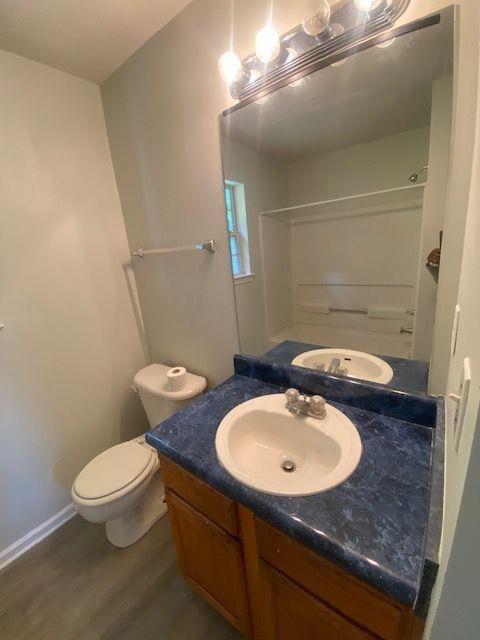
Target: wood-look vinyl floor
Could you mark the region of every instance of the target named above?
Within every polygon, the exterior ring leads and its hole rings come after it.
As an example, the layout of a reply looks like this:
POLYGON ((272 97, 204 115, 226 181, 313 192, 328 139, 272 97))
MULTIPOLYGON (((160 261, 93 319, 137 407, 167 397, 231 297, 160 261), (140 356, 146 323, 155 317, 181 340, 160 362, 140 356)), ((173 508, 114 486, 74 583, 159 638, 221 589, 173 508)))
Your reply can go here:
POLYGON ((115 548, 107 542, 103 525, 89 523, 77 516, 0 573, 0 640, 242 640, 243 637, 186 586, 179 575, 173 543, 167 517, 163 517, 140 541, 126 549, 115 548))

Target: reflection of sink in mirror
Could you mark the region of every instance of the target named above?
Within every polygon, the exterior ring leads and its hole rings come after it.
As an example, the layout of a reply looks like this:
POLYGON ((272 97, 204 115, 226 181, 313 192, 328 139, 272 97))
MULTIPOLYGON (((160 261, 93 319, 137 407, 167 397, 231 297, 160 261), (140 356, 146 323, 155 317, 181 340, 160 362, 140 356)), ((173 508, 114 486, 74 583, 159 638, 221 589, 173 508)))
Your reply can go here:
MULTIPOLYGON (((383 360, 373 355, 359 351, 344 349, 319 349, 305 352, 299 355, 292 360, 292 364, 312 369, 329 371, 337 360, 340 368, 347 371, 342 375, 354 378, 382 384, 388 384, 393 379, 393 371, 390 365, 383 360)), ((338 369, 330 371, 331 373, 342 374, 338 369)))
POLYGON ((286 407, 286 400, 284 394, 273 394, 252 399, 236 407, 225 416, 217 431, 215 444, 218 458, 227 471, 243 484, 263 492, 287 496, 304 496, 329 490, 344 482, 355 470, 360 460, 362 449, 361 439, 355 426, 347 416, 333 406, 326 404, 326 417, 322 419, 305 416, 293 416, 286 407))
POLYGON ((342 327, 313 324, 304 324, 299 322, 295 326, 280 332, 268 339, 268 346, 273 347, 287 340, 323 346, 333 348, 340 344, 345 348, 368 353, 372 353, 406 359, 411 359, 412 347, 412 336, 407 334, 360 331, 342 327))

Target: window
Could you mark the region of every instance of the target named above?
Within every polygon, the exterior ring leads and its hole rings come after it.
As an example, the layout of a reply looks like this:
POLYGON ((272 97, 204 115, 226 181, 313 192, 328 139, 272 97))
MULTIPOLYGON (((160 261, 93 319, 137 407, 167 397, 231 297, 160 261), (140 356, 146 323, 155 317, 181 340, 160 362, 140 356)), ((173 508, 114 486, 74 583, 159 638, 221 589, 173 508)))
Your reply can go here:
POLYGON ((229 235, 231 260, 233 274, 235 278, 239 278, 251 276, 248 237, 244 189, 244 184, 231 181, 225 181, 225 196, 227 223, 229 235))

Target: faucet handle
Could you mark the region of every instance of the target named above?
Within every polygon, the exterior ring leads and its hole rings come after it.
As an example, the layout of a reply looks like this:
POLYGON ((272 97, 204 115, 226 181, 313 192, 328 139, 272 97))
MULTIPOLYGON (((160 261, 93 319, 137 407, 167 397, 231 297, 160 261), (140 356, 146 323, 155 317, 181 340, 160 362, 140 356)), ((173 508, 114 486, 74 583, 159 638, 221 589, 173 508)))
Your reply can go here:
POLYGON ((326 403, 325 399, 319 395, 315 395, 310 398, 309 408, 311 413, 317 416, 322 418, 326 416, 326 406, 325 408, 326 403))
POLYGON ((300 392, 296 389, 294 388, 290 388, 286 390, 285 396, 288 404, 289 403, 293 403, 297 402, 300 396, 300 392))

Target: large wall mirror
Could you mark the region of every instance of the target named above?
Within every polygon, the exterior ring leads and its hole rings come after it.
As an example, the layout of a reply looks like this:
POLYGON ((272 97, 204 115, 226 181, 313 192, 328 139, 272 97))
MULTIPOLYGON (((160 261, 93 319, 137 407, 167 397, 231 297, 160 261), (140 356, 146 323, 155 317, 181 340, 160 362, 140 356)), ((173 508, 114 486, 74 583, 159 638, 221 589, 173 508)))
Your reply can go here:
POLYGON ((227 222, 241 351, 249 355, 264 355, 283 363, 290 362, 341 375, 426 391, 428 368, 432 353, 438 278, 444 220, 449 161, 453 74, 453 11, 445 9, 438 24, 418 29, 360 51, 246 105, 240 104, 221 115, 221 138, 227 222), (327 348, 325 352, 298 360, 302 353, 327 348), (388 372, 404 371, 403 382, 388 372))

